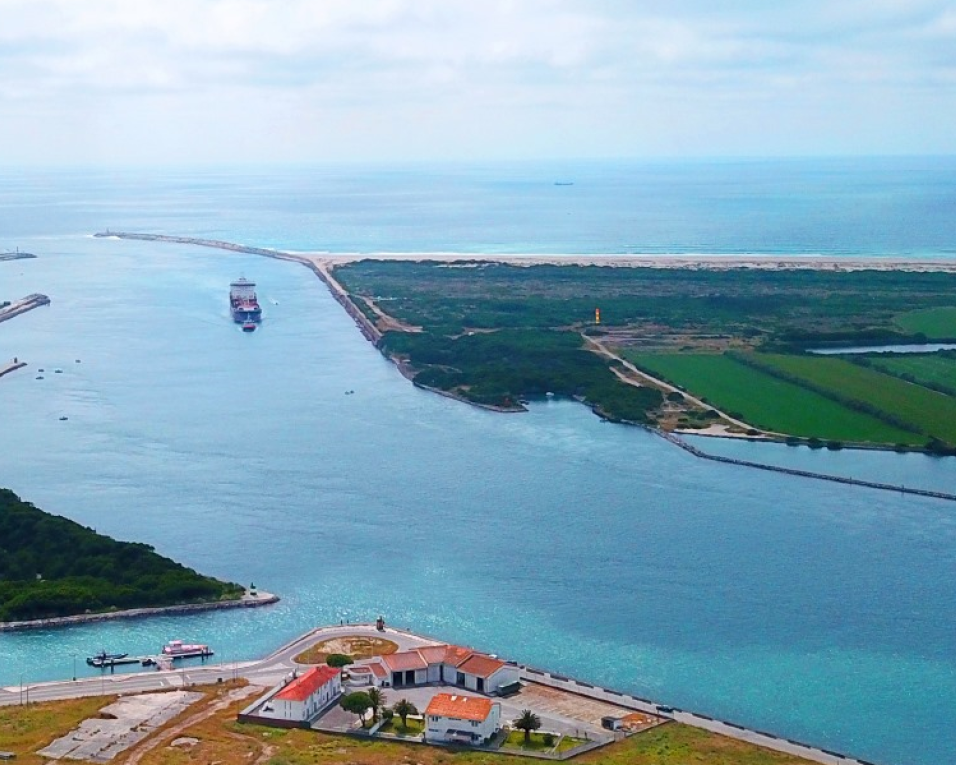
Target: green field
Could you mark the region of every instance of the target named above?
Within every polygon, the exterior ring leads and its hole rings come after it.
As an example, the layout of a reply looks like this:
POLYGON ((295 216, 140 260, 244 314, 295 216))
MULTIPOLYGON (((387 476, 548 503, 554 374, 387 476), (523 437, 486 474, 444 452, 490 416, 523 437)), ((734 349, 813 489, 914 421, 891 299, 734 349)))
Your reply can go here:
POLYGON ((921 333, 930 339, 939 339, 956 338, 956 307, 939 307, 911 311, 895 318, 895 323, 906 332, 913 333, 921 333))
POLYGON ((910 354, 887 357, 868 357, 867 363, 878 370, 946 392, 956 395, 956 355, 950 356, 937 354, 925 355, 910 354))
POLYGON ((861 442, 922 444, 926 438, 893 427, 872 416, 852 410, 819 394, 744 365, 727 356, 712 354, 647 354, 630 352, 625 355, 636 365, 660 376, 698 396, 704 397, 717 408, 737 415, 746 422, 767 430, 805 437, 815 437, 825 440, 861 442))
POLYGON ((951 444, 956 443, 956 398, 838 358, 773 354, 754 355, 755 360, 840 396, 858 401, 901 419, 926 434, 951 444))

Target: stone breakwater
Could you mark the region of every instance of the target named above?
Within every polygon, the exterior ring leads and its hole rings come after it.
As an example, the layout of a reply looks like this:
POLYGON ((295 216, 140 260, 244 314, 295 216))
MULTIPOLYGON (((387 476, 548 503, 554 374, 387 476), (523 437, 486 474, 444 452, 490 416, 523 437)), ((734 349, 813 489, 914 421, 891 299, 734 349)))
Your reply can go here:
POLYGON ((257 596, 245 595, 238 600, 176 605, 163 607, 131 609, 110 612, 86 614, 25 621, 0 622, 0 632, 6 632, 63 627, 82 624, 95 623, 119 619, 130 619, 157 616, 182 615, 208 611, 242 608, 254 608, 273 604, 280 601, 279 596, 270 593, 260 592, 257 596))
POLYGON ((733 458, 709 454, 691 445, 675 434, 664 431, 659 431, 660 436, 696 457, 712 461, 781 473, 790 475, 870 488, 952 501, 956 501, 956 494, 922 489, 833 475, 771 465, 733 458))
POLYGON ((44 294, 34 293, 0 308, 0 323, 41 306, 50 304, 50 298, 44 294))

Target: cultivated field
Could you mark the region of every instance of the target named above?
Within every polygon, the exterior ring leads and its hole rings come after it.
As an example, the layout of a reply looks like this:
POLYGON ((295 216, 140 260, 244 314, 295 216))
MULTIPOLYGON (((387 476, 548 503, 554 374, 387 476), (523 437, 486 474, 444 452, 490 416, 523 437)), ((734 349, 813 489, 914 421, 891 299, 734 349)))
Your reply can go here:
POLYGON ((868 357, 866 361, 869 365, 881 371, 929 386, 941 391, 956 395, 956 357, 937 354, 925 355, 909 354, 889 357, 877 356, 868 357))
POLYGON ((956 308, 950 306, 916 310, 898 316, 894 322, 907 333, 921 333, 931 339, 941 339, 956 338, 956 308))
POLYGON ((930 437, 934 437, 951 444, 956 443, 956 398, 838 358, 828 357, 794 356, 778 354, 758 354, 759 362, 801 379, 812 385, 871 406, 908 423, 930 437))
POLYGON ((714 354, 646 354, 630 352, 626 355, 635 365, 703 397, 714 406, 755 426, 775 432, 834 441, 921 444, 925 442, 925 437, 896 428, 864 413, 854 411, 819 394, 744 365, 727 356, 714 354))

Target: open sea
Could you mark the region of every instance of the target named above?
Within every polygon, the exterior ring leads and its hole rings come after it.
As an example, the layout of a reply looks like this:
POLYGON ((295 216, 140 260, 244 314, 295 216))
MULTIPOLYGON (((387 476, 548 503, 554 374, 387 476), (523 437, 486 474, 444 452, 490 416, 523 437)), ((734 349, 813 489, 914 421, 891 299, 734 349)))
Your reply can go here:
MULTIPOLYGON (((71 677, 72 663, 100 650, 150 653, 172 638, 209 642, 223 661, 256 658, 316 624, 375 618, 678 706, 888 765, 946 765, 956 754, 956 504, 700 461, 646 431, 604 423, 574 402, 548 401, 519 416, 486 412, 413 388, 364 338, 311 272, 295 263, 182 246, 91 238, 105 228, 217 238, 258 246, 329 252, 696 253, 956 258, 956 158, 846 160, 319 167, 301 169, 0 171, 0 251, 17 247, 40 257, 0 263, 0 301, 43 291, 53 304, 0 324, 0 359, 25 358, 31 366, 0 379, 0 482, 36 505, 121 539, 140 541, 203 572, 280 593, 284 601, 270 608, 0 635, 0 686, 71 677), (228 283, 241 274, 257 281, 265 318, 259 332, 244 335, 227 314, 228 283)), ((889 453, 833 452, 696 438, 715 453, 946 491, 956 491, 956 460, 889 453)))

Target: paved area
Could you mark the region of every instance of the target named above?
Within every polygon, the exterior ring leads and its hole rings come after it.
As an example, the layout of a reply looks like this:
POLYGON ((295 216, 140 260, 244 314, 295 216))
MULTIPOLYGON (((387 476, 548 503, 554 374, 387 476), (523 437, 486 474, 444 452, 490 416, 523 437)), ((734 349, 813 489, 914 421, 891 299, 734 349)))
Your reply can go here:
POLYGON ((109 761, 135 744, 177 716, 192 704, 204 697, 202 693, 174 691, 169 693, 149 694, 123 698, 103 708, 99 717, 84 720, 78 728, 53 742, 38 753, 51 759, 87 760, 100 762, 109 761))

